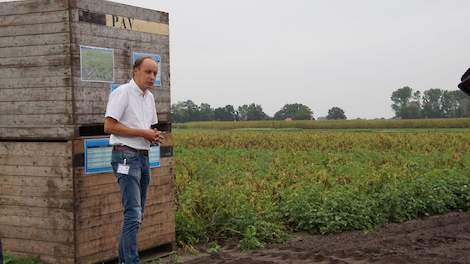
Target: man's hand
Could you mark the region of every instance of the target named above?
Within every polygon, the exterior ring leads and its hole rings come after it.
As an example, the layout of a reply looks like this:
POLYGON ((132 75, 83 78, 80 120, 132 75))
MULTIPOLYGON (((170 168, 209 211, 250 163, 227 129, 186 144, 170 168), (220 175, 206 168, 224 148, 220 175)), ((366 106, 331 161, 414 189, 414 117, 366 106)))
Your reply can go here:
POLYGON ((160 133, 159 131, 152 129, 148 128, 150 129, 142 129, 142 137, 143 137, 147 140, 153 143, 155 143, 159 141, 160 133))

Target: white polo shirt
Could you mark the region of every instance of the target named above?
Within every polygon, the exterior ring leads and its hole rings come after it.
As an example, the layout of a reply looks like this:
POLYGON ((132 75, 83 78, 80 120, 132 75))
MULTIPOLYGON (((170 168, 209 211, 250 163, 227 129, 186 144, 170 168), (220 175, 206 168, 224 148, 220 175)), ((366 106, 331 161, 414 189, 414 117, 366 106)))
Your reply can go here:
MULTIPOLYGON (((106 110, 105 117, 111 117, 129 128, 150 128, 152 124, 158 123, 157 115, 155 105, 154 97, 152 93, 147 90, 143 92, 132 79, 129 83, 121 85, 110 94, 106 110)), ((133 137, 121 136, 112 134, 110 138, 110 144, 115 145, 125 145, 137 149, 149 150, 151 142, 142 137, 133 137)))

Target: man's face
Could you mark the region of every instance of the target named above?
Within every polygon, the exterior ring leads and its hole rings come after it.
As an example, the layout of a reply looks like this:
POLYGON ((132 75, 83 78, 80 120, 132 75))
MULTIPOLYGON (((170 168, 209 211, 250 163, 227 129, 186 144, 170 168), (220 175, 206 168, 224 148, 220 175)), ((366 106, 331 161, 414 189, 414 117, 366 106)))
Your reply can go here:
POLYGON ((154 82, 156 78, 157 72, 157 65, 155 61, 151 59, 145 59, 140 66, 134 70, 134 76, 133 78, 137 85, 144 91, 153 87, 154 82))

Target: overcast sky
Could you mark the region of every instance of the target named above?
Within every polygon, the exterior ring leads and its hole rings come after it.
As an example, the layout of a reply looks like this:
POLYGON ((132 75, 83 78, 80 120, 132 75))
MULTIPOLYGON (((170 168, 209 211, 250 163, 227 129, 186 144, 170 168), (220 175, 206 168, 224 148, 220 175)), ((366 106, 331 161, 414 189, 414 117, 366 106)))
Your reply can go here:
POLYGON ((169 12, 170 16, 170 43, 172 103, 190 99, 198 104, 205 102, 216 108, 230 103, 236 107, 254 102, 261 105, 267 114, 272 115, 287 103, 301 103, 311 107, 315 117, 325 116, 329 108, 336 106, 343 108, 348 118, 365 118, 392 117, 390 96, 393 91, 405 85, 423 91, 430 88, 455 90, 461 76, 470 65, 470 0, 291 0, 287 1, 267 0, 246 0, 228 1, 204 0, 192 1, 170 0, 114 0, 121 3, 169 12))

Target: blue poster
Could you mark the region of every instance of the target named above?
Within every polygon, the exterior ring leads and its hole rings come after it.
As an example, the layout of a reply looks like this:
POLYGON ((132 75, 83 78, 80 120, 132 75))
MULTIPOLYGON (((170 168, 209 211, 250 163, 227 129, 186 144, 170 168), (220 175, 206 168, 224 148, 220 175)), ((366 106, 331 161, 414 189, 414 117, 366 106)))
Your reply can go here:
MULTIPOLYGON (((97 138, 95 139, 85 139, 84 146, 85 174, 92 174, 101 173, 112 172, 111 161, 112 147, 109 143, 109 138, 97 138)), ((149 158, 150 168, 160 167, 160 145, 152 145, 149 154, 149 158)))
POLYGON ((133 58, 132 65, 138 59, 145 56, 153 57, 154 59, 157 63, 157 75, 154 84, 156 86, 161 87, 161 56, 157 54, 146 53, 142 52, 133 52, 133 58))
POLYGON ((112 83, 110 87, 111 87, 111 91, 113 91, 118 88, 121 84, 112 83))

